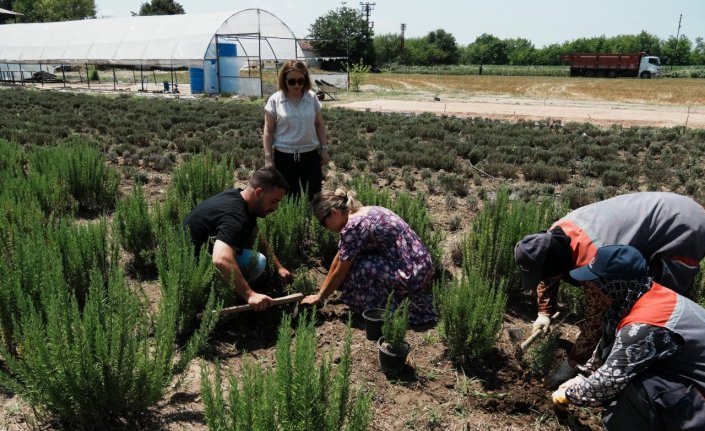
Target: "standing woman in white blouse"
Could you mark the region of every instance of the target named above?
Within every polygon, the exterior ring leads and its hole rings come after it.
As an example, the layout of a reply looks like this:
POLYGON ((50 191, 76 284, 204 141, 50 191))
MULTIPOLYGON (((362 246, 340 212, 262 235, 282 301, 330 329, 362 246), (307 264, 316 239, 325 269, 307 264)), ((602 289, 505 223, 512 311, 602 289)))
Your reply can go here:
POLYGON ((279 90, 270 97, 265 106, 265 120, 263 138, 263 144, 265 156, 265 166, 273 166, 280 171, 290 186, 290 193, 298 196, 303 190, 307 190, 309 202, 322 188, 322 165, 329 161, 326 131, 321 112, 321 103, 311 89, 311 82, 306 64, 298 60, 289 60, 283 65, 278 81, 279 90))

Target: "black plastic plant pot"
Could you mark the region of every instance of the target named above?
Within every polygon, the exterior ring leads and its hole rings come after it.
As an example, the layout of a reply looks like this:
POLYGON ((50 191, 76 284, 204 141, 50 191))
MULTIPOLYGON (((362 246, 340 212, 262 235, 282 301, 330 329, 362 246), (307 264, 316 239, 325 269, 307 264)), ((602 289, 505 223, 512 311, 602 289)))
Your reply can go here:
POLYGON ((384 338, 380 338, 377 343, 378 351, 378 360, 381 371, 386 375, 395 376, 401 373, 405 366, 407 357, 410 351, 410 346, 408 342, 404 341, 404 347, 401 352, 393 352, 388 349, 389 344, 384 342, 384 338))
POLYGON ((386 310, 379 308, 373 308, 366 310, 362 313, 365 324, 366 338, 369 340, 377 341, 382 335, 382 330, 384 311, 386 310))

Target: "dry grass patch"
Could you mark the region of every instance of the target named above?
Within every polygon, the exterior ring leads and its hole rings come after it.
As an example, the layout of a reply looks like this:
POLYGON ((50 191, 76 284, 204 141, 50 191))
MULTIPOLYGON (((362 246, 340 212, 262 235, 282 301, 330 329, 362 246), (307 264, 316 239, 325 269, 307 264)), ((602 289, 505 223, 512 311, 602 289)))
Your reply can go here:
POLYGON ((657 104, 705 105, 705 87, 701 79, 657 79, 645 80, 633 78, 604 79, 594 78, 545 77, 454 75, 386 74, 370 74, 367 83, 384 89, 398 91, 425 91, 436 92, 440 89, 445 93, 492 94, 519 97, 568 99, 657 104))

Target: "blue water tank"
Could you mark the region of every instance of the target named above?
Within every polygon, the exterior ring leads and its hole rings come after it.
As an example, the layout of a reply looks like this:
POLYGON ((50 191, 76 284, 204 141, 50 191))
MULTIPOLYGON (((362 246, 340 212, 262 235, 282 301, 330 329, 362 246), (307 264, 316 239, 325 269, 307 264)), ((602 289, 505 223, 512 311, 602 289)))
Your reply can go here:
POLYGON ((189 81, 192 94, 199 94, 204 92, 204 72, 203 68, 189 67, 189 81))
POLYGON ((237 49, 236 44, 224 43, 218 43, 218 56, 221 57, 236 57, 237 55, 237 49))
POLYGON ((218 68, 219 66, 217 60, 205 60, 203 69, 204 73, 204 91, 209 94, 216 94, 220 91, 219 87, 218 68))

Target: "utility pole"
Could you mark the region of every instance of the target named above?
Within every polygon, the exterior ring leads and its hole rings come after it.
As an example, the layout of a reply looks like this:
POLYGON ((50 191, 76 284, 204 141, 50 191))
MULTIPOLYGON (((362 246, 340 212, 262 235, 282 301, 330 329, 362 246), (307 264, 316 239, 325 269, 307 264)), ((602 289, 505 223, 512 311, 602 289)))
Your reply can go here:
POLYGON ((671 61, 671 71, 672 71, 675 61, 676 57, 678 54, 679 34, 681 26, 682 14, 680 14, 679 19, 678 30, 677 28, 676 42, 674 50, 673 61, 671 61))
POLYGON ((367 21, 370 32, 371 32, 374 26, 374 22, 370 23, 370 16, 373 9, 374 11, 374 6, 377 4, 373 2, 372 3, 366 2, 360 2, 360 4, 362 8, 362 13, 364 16, 366 21, 367 21))
POLYGON ((402 22, 400 28, 401 32, 400 55, 400 63, 403 58, 404 47, 405 41, 405 32, 407 24, 402 22))

